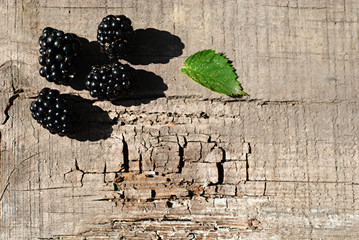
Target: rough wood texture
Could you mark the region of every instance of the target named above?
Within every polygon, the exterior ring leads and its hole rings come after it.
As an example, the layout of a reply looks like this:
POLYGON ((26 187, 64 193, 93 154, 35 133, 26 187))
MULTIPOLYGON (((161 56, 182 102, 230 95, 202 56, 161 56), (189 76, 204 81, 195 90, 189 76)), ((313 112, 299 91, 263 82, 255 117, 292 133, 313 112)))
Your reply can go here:
POLYGON ((189 1, 151 0, 147 1, 125 0, 48 1, 1 0, 0 70, 1 172, 0 198, 1 210, 0 239, 280 239, 357 239, 359 232, 359 135, 358 0, 253 0, 193 0, 189 1), (103 16, 110 14, 126 14, 131 19, 139 37, 138 48, 128 61, 139 70, 142 85, 135 96, 114 103, 92 101, 80 78, 69 87, 50 84, 38 76, 38 37, 45 26, 55 27, 87 39, 81 71, 85 72, 90 65, 105 61, 94 43, 97 25, 103 16), (214 93, 189 80, 179 69, 185 57, 204 48, 212 48, 224 53, 231 60, 249 97, 234 99, 214 93), (53 136, 32 120, 28 109, 33 97, 45 86, 58 89, 63 93, 73 94, 84 121, 83 131, 73 138, 53 136))

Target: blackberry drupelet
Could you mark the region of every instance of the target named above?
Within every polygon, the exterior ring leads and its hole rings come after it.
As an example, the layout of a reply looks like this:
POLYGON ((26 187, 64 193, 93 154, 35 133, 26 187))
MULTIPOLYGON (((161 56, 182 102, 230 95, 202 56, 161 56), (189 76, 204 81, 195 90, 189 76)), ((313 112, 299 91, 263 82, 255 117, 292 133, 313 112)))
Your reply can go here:
POLYGON ((109 15, 102 19, 102 21, 98 27, 97 36, 97 40, 104 52, 110 55, 111 58, 123 58, 133 45, 134 33, 133 29, 131 25, 131 20, 123 15, 109 15))
POLYGON ((135 70, 128 65, 117 62, 116 63, 103 65, 104 66, 93 66, 90 72, 87 77, 86 83, 86 89, 89 90, 92 97, 96 97, 100 100, 113 100, 121 96, 129 93, 132 89, 134 85, 135 81, 135 70))
POLYGON ((74 64, 78 54, 79 54, 81 44, 78 37, 74 34, 64 32, 50 27, 46 27, 43 31, 41 36, 39 39, 39 43, 40 47, 39 51, 41 55, 39 57, 39 64, 42 66, 39 71, 39 74, 50 82, 58 84, 68 85, 70 81, 73 77, 75 73, 74 68, 74 64))
POLYGON ((48 88, 43 88, 40 92, 36 100, 32 102, 30 108, 33 118, 40 124, 45 128, 49 130, 53 134, 58 134, 61 136, 68 135, 72 129, 72 106, 70 103, 68 98, 64 95, 59 94, 59 90, 52 90, 48 88))

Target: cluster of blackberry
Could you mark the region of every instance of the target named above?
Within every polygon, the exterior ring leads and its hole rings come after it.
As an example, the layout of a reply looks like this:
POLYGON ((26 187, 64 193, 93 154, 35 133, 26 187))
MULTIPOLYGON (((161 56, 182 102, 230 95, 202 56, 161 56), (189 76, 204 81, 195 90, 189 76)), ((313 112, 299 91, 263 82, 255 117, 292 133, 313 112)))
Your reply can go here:
POLYGON ((48 88, 45 88, 40 91, 36 100, 31 103, 30 108, 33 117, 37 122, 50 131, 50 133, 54 134, 56 133, 62 136, 69 134, 72 126, 71 116, 72 114, 72 106, 68 100, 65 95, 61 95, 58 90, 52 90, 48 88))
POLYGON ((73 65, 78 54, 80 49, 80 42, 78 38, 75 34, 66 33, 66 34, 62 31, 48 27, 43 30, 41 37, 39 38, 40 50, 39 62, 42 67, 41 67, 39 72, 41 76, 46 78, 49 82, 53 82, 57 84, 61 84, 68 85, 71 78, 75 73, 73 65))
POLYGON ((129 50, 132 46, 134 37, 134 33, 133 29, 131 25, 131 20, 123 15, 113 16, 115 15, 108 15, 102 20, 98 27, 97 36, 97 40, 104 52, 110 55, 110 57, 118 57, 116 58, 124 57, 129 50))
MULTIPOLYGON (((39 74, 50 82, 58 84, 68 85, 75 74, 75 63, 76 59, 79 54, 81 46, 79 39, 75 34, 67 33, 47 26, 43 31, 39 39, 40 49, 39 63, 41 66, 39 74)), ((128 65, 117 62, 110 64, 106 64, 102 66, 93 66, 87 77, 86 84, 86 89, 89 90, 91 96, 103 100, 113 100, 130 91, 134 85, 135 75, 135 70, 128 65)), ((68 135, 72 128, 73 123, 72 108, 71 104, 67 98, 56 90, 52 90, 48 88, 43 88, 39 94, 36 101, 32 102, 30 108, 33 117, 36 121, 53 134, 57 133, 61 136, 68 135)), ((134 37, 134 33, 130 19, 123 15, 107 15, 101 22, 98 27, 97 36, 97 40, 102 49, 113 60, 124 57, 132 46, 134 37)))
POLYGON ((92 97, 96 97, 100 100, 109 100, 117 98, 126 93, 132 88, 134 84, 135 74, 135 70, 128 65, 116 62, 116 63, 99 66, 93 66, 91 72, 87 75, 86 88, 89 90, 92 97))
MULTIPOLYGON (((117 62, 112 64, 108 64, 101 66, 94 66, 89 74, 88 73, 86 84, 86 89, 90 91, 90 95, 101 100, 112 100, 128 93, 133 87, 135 80, 135 70, 128 65, 117 62)), ((107 53, 112 59, 121 58, 125 56, 131 48, 133 44, 134 34, 130 19, 123 15, 109 15, 102 19, 102 20, 98 27, 97 36, 97 41, 105 53, 107 53)))

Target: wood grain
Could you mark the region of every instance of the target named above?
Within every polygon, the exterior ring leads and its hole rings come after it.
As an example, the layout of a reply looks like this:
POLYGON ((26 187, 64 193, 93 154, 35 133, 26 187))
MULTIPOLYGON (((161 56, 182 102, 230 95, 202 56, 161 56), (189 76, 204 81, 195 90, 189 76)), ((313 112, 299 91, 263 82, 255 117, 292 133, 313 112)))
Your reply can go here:
POLYGON ((0 15, 3 20, 0 30, 0 119, 1 123, 0 194, 0 239, 357 239, 359 219, 359 144, 358 19, 359 0, 292 0, 228 0, 156 1, 104 0, 98 1, 0 0, 0 15), (139 37, 136 50, 125 60, 138 70, 140 85, 136 94, 113 103, 93 101, 84 87, 80 77, 70 86, 60 86, 47 82, 38 75, 38 39, 44 27, 51 26, 87 39, 80 71, 84 74, 90 65, 106 61, 95 43, 97 25, 106 14, 123 14, 130 17, 139 37), (251 96, 235 99, 211 92, 192 81, 179 71, 183 61, 192 53, 208 47, 223 53, 232 61, 244 90, 251 96), (45 85, 73 96, 84 124, 81 133, 71 138, 52 135, 32 120, 28 105, 45 85))

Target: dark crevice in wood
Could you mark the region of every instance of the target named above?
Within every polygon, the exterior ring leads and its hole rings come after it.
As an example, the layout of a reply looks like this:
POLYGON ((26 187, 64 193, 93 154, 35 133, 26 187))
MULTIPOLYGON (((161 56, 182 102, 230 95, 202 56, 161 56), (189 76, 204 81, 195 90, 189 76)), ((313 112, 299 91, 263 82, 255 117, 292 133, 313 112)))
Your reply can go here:
POLYGON ((9 99, 9 101, 4 111, 5 117, 4 122, 3 120, 2 125, 6 124, 6 123, 9 119, 10 118, 9 113, 10 108, 13 106, 15 99, 17 99, 23 91, 23 89, 17 89, 19 90, 14 90, 13 94, 9 99))
POLYGON ((203 112, 201 112, 199 116, 201 118, 208 119, 209 117, 207 113, 203 112))
POLYGON ((218 182, 214 184, 223 184, 224 178, 224 172, 223 163, 225 162, 226 156, 226 152, 223 148, 219 147, 219 148, 222 152, 222 157, 221 162, 219 162, 217 163, 218 175, 218 182))
POLYGON ((266 194, 267 182, 264 182, 264 187, 263 196, 266 196, 266 194))
POLYGON ((142 219, 126 220, 113 220, 114 223, 128 223, 141 222, 145 222, 152 221, 150 222, 156 221, 159 219, 151 218, 140 218, 142 219))
POLYGON ((156 196, 156 191, 155 190, 151 190, 151 197, 153 200, 156 196))
POLYGON ((142 159, 142 154, 140 154, 139 159, 139 173, 142 173, 143 172, 142 159))
POLYGON ((182 169, 183 169, 185 163, 184 162, 184 149, 183 147, 179 145, 179 162, 178 169, 178 173, 182 173, 182 169))
POLYGON ((249 167, 248 158, 246 161, 246 181, 249 181, 249 167))
POLYGON ((75 169, 80 171, 80 170, 77 160, 75 158, 75 169))
POLYGON ((222 152, 222 160, 221 161, 222 163, 225 162, 226 158, 226 152, 223 148, 219 147, 219 148, 222 152))
POLYGON ((124 167, 124 171, 126 172, 129 172, 129 164, 128 149, 128 145, 124 138, 123 137, 122 143, 123 141, 123 151, 124 165, 123 163, 124 167))
POLYGON ((188 190, 188 196, 190 199, 194 199, 192 198, 196 195, 195 194, 192 190, 188 190))
POLYGON ((158 240, 162 240, 162 237, 160 235, 159 236, 157 232, 155 232, 157 239, 158 240))
POLYGON ((107 167, 106 162, 105 162, 103 174, 103 180, 105 184, 106 182, 106 169, 107 167))
POLYGON ((16 89, 14 82, 15 81, 15 77, 13 73, 13 61, 6 61, 5 63, 0 66, 0 68, 4 66, 5 66, 5 64, 9 62, 10 64, 11 85, 12 91, 12 95, 9 99, 8 103, 4 111, 5 117, 4 122, 3 120, 2 125, 6 124, 6 123, 9 119, 10 118, 9 113, 10 108, 13 106, 15 100, 19 97, 20 93, 24 92, 24 90, 22 89, 16 89))
POLYGON ((75 168, 76 170, 81 172, 82 174, 80 181, 81 187, 83 187, 83 181, 85 173, 83 170, 81 170, 78 164, 77 159, 75 159, 75 168))
POLYGON ((168 201, 166 203, 167 208, 172 208, 173 204, 172 202, 168 201))
POLYGON ((172 218, 168 218, 165 216, 162 221, 171 222, 190 222, 193 220, 189 219, 180 219, 172 218))
POLYGON ((111 201, 114 199, 112 198, 104 198, 100 199, 95 199, 91 201, 102 201, 106 202, 111 201))
POLYGON ((217 163, 218 175, 218 180, 217 184, 223 184, 224 176, 224 171, 222 163, 217 163))
POLYGON ((249 153, 250 155, 251 151, 251 147, 249 143, 248 144, 248 149, 249 147, 248 152, 248 154, 247 153, 245 158, 246 160, 246 181, 249 181, 249 165, 248 156, 249 153))

